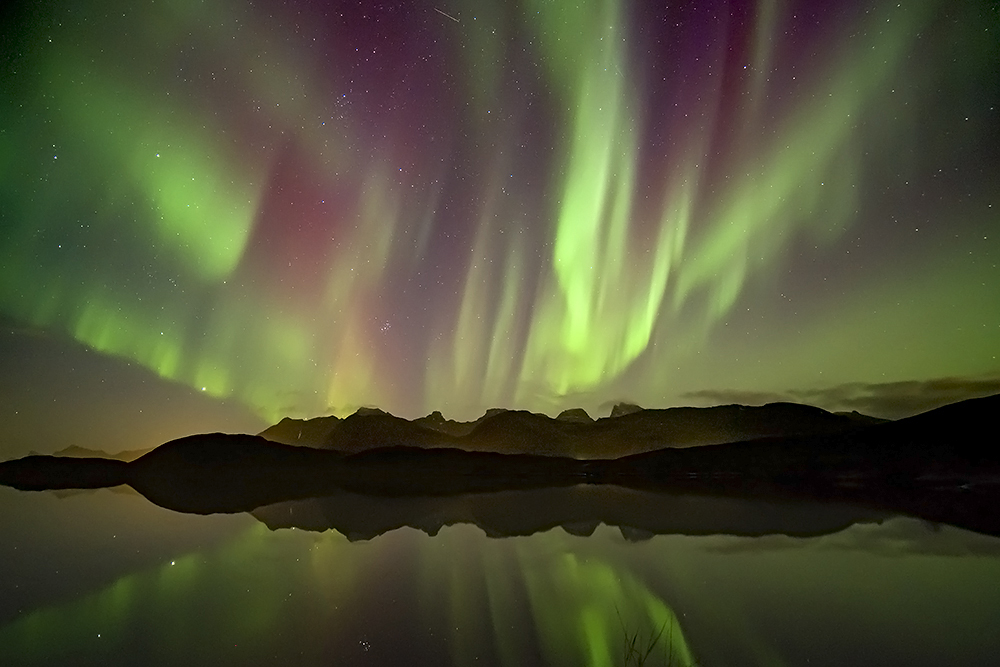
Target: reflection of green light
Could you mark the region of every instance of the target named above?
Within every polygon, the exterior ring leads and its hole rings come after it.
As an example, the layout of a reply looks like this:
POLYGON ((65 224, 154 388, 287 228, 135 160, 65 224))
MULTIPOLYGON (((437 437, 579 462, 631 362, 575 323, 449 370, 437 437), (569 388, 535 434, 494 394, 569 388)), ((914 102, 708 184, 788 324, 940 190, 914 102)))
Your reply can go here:
POLYGON ((529 635, 520 629, 521 620, 518 616, 517 590, 511 583, 513 569, 507 559, 507 551, 484 545, 482 549, 483 566, 485 579, 485 589, 488 601, 489 614, 494 633, 495 641, 501 664, 507 667, 517 667, 523 663, 522 655, 528 655, 529 635))
POLYGON ((664 602, 626 571, 615 569, 592 556, 584 561, 570 552, 551 562, 551 569, 541 569, 525 563, 524 572, 534 616, 549 664, 584 664, 596 667, 609 667, 615 663, 628 636, 653 637, 663 628, 656 656, 662 653, 672 657, 672 664, 693 665, 693 657, 684 639, 677 619, 664 602))
POLYGON ((420 613, 430 621, 437 618, 456 636, 449 642, 456 664, 469 664, 491 643, 504 667, 516 667, 541 650, 546 665, 616 665, 624 644, 626 631, 646 639, 665 629, 654 656, 673 655, 673 665, 694 664, 677 619, 667 605, 626 569, 614 567, 592 553, 581 557, 570 551, 569 535, 558 529, 524 538, 486 540, 475 528, 455 526, 441 531, 435 538, 420 539, 420 613), (481 618, 490 620, 493 638, 484 634, 481 618))
POLYGON ((107 591, 108 601, 107 607, 109 625, 116 627, 124 627, 128 620, 127 616, 130 610, 135 603, 137 593, 134 580, 129 578, 123 578, 116 581, 107 591))
POLYGON ((103 590, 69 603, 37 610, 0 628, 0 658, 14 661, 4 664, 116 664, 115 656, 148 653, 150 664, 179 664, 190 661, 195 649, 200 663, 225 664, 235 662, 245 664, 247 659, 234 658, 234 647, 243 647, 238 656, 261 656, 274 647, 294 649, 295 656, 311 658, 306 664, 320 663, 327 637, 325 632, 310 632, 319 627, 336 628, 350 607, 349 601, 365 547, 351 547, 337 534, 310 535, 289 531, 274 534, 262 525, 257 525, 215 553, 195 553, 171 558, 156 569, 123 576, 103 590), (295 607, 295 616, 289 615, 288 590, 312 591, 321 585, 322 604, 295 607), (284 558, 285 568, 260 577, 262 564, 284 558), (292 646, 275 641, 288 634, 314 643, 292 646), (286 559, 289 549, 312 558, 286 559))
POLYGON ((579 556, 566 552, 571 538, 559 529, 525 538, 489 539, 472 526, 447 527, 432 538, 410 529, 397 530, 369 542, 351 543, 338 534, 288 530, 271 531, 257 523, 217 549, 170 557, 154 569, 126 575, 96 593, 29 613, 0 628, 0 659, 21 663, 84 662, 92 658, 149 653, 154 664, 178 664, 196 648, 201 662, 246 663, 245 656, 295 656, 303 664, 329 664, 357 646, 356 630, 368 631, 373 642, 409 632, 392 624, 361 629, 355 619, 385 614, 381 606, 389 598, 417 617, 421 631, 449 639, 410 647, 415 656, 428 649, 448 653, 454 666, 472 664, 491 655, 506 667, 522 666, 541 650, 547 665, 616 665, 627 631, 645 635, 666 627, 660 645, 675 666, 693 663, 671 609, 630 572, 593 555, 579 556), (405 562, 417 562, 416 581, 400 580, 402 587, 385 589, 382 582, 405 562))

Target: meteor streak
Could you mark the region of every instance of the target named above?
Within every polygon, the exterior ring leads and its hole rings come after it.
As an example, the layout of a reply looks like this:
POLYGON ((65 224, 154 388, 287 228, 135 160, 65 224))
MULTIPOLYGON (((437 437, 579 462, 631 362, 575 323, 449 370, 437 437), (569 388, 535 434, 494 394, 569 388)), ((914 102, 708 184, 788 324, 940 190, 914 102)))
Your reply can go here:
POLYGON ((457 23, 461 22, 456 18, 445 12, 435 7, 434 10, 439 13, 457 23))

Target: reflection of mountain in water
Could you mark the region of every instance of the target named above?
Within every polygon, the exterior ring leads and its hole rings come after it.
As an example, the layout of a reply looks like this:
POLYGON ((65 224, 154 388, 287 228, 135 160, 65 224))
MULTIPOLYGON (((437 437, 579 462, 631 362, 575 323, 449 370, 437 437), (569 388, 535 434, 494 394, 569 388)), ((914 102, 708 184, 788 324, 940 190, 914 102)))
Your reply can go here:
POLYGON ((272 529, 293 527, 317 531, 333 529, 351 539, 370 539, 405 525, 435 535, 445 525, 474 524, 491 537, 529 535, 560 527, 572 534, 589 535, 601 524, 618 527, 626 539, 639 540, 662 534, 757 536, 771 534, 810 536, 834 533, 856 523, 880 521, 892 513, 832 502, 774 500, 706 495, 658 493, 609 485, 579 485, 570 487, 534 489, 436 497, 382 497, 343 492, 321 498, 287 501, 254 509, 252 515, 272 529))
MULTIPOLYGON (((301 422, 327 431, 324 442, 338 449, 283 445, 260 436, 212 434, 191 436, 168 443, 130 463, 94 458, 30 457, 0 464, 0 482, 22 489, 90 488, 128 484, 158 505, 179 511, 201 513, 251 511, 271 527, 333 528, 354 537, 370 537, 406 524, 433 533, 445 524, 473 522, 492 535, 526 534, 560 525, 572 532, 588 533, 599 523, 615 525, 632 537, 655 533, 820 534, 899 512, 1000 536, 1000 518, 994 510, 1000 489, 1000 455, 976 440, 1000 405, 999 396, 963 402, 898 422, 865 425, 863 421, 798 406, 780 405, 757 409, 719 408, 720 424, 709 427, 704 412, 638 411, 594 422, 576 412, 555 420, 529 413, 496 412, 456 435, 458 426, 425 427, 427 420, 444 422, 433 415, 411 423, 373 410, 342 420, 301 422), (737 434, 770 433, 770 437, 703 446, 669 447, 718 437, 726 428, 737 434), (580 452, 580 458, 496 452, 555 449, 580 452), (629 456, 596 458, 595 442, 607 445, 612 451, 641 450, 629 456)), ((285 433, 292 423, 287 420, 267 431, 285 433)))

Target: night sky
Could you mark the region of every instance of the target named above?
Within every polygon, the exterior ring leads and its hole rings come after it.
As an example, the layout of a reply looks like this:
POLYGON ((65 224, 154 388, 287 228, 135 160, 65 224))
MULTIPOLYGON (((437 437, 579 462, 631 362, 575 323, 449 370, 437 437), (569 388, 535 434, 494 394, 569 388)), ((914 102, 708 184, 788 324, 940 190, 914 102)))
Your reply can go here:
POLYGON ((367 404, 410 419, 438 409, 451 419, 473 419, 495 405, 550 413, 578 405, 601 417, 619 400, 651 407, 788 400, 897 418, 947 401, 1000 391, 1000 10, 996 0, 623 2, 613 0, 378 3, 84 0, 11 4, 0 12, 0 403, 5 434, 0 454, 49 451, 71 444, 129 450, 205 430, 258 430, 282 416, 346 415, 367 404))

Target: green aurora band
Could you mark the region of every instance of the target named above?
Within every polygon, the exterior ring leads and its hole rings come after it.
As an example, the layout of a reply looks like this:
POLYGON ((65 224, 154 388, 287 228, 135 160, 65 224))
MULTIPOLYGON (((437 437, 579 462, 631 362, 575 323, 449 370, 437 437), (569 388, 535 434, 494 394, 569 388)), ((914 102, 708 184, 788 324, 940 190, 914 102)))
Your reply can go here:
MULTIPOLYGON (((411 417, 439 408, 456 417, 474 417, 495 404, 549 411, 625 398, 660 405, 705 388, 777 392, 816 389, 842 382, 887 382, 999 372, 1000 326, 996 236, 981 233, 997 224, 996 191, 971 181, 957 205, 902 195, 888 205, 880 197, 890 179, 927 182, 923 164, 957 162, 976 142, 975 128, 953 128, 948 140, 924 145, 918 130, 952 95, 964 100, 998 69, 997 14, 984 3, 888 2, 829 18, 824 33, 789 47, 788 27, 804 9, 774 0, 757 2, 750 16, 712 24, 703 42, 680 29, 662 38, 677 40, 679 73, 666 98, 640 48, 651 39, 630 5, 610 0, 556 4, 526 0, 513 8, 504 3, 442 4, 453 19, 416 7, 443 81, 427 83, 432 102, 393 109, 351 100, 363 88, 414 87, 409 54, 388 54, 375 80, 358 74, 388 38, 357 62, 346 62, 348 49, 313 45, 337 41, 308 18, 311 6, 269 14, 234 2, 56 6, 20 21, 3 80, 0 141, 0 313, 33 327, 67 334, 94 350, 136 361, 160 375, 219 397, 238 399, 266 418, 348 412, 368 403, 411 417), (881 234, 866 241, 869 264, 837 263, 873 217, 900 221, 898 235, 923 226, 933 238, 925 246, 881 234), (724 46, 745 33, 746 62, 738 68, 724 46), (873 267, 882 245, 900 246, 890 265, 873 267), (784 292, 802 284, 793 318, 784 292), (935 68, 918 81, 913 70, 929 60, 935 68), (414 131, 419 122, 432 127, 430 140, 414 131)), ((990 184, 996 165, 978 166, 981 182, 990 184)))

